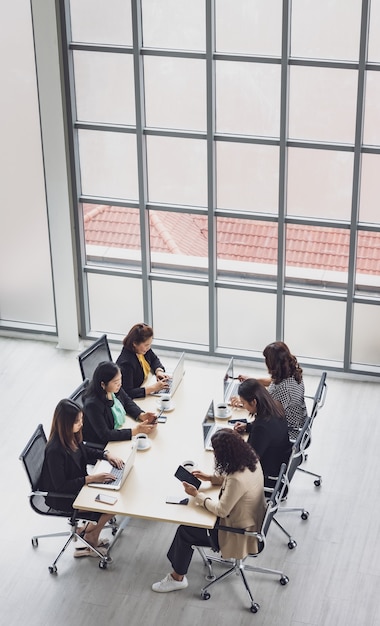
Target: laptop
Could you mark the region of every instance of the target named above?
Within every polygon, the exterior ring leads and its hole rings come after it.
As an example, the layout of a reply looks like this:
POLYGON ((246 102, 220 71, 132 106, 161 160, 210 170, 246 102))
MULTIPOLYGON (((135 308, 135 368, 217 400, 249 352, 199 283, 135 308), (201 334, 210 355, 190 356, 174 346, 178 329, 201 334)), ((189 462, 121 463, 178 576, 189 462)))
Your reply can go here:
POLYGON ((230 426, 224 423, 216 423, 215 420, 214 406, 214 402, 212 401, 209 406, 206 413, 202 423, 203 432, 204 446, 205 450, 213 450, 211 442, 211 438, 216 432, 222 428, 231 428, 230 426))
POLYGON ((153 394, 159 396, 163 394, 169 394, 174 395, 182 379, 185 372, 184 366, 185 354, 183 351, 171 375, 171 377, 168 381, 168 388, 157 392, 153 394))
POLYGON ((105 459, 97 462, 92 473, 96 474, 106 472, 111 473, 117 478, 110 483, 89 483, 88 486, 116 491, 121 489, 134 464, 137 450, 137 445, 134 441, 129 452, 128 458, 125 461, 123 468, 119 469, 114 467, 105 459))
POLYGON ((237 379, 234 374, 234 361, 233 356, 229 362, 223 381, 223 395, 225 403, 229 403, 231 398, 238 395, 238 389, 241 381, 237 379))

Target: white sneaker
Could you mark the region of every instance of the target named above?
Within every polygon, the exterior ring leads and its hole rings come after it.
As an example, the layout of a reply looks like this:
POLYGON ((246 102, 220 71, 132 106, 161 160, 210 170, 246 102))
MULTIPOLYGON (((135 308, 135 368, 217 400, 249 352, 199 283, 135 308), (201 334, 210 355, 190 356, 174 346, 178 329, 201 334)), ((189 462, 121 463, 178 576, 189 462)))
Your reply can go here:
POLYGON ((158 582, 152 585, 152 590, 156 592, 164 593, 182 589, 186 588, 188 585, 188 581, 185 575, 182 581, 175 581, 169 572, 165 578, 158 582))

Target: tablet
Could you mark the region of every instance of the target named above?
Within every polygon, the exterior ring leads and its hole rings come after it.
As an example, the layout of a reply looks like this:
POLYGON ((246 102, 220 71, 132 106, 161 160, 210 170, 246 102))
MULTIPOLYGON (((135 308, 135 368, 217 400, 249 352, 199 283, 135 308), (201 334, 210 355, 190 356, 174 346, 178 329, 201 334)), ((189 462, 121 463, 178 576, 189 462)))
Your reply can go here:
POLYGON ((196 487, 198 490, 201 484, 201 480, 200 480, 196 477, 184 467, 181 464, 177 469, 174 475, 178 479, 182 482, 186 482, 196 487))

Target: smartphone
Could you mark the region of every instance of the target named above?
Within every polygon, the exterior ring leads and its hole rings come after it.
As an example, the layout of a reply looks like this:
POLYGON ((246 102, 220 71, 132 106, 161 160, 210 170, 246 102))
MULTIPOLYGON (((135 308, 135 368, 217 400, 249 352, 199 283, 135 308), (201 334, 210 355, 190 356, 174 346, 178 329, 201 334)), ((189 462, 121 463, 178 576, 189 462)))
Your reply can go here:
POLYGON ((191 484, 197 488, 198 490, 201 484, 201 480, 200 480, 196 477, 184 467, 181 464, 177 469, 174 475, 178 479, 182 482, 186 482, 191 484))
POLYGON ((101 494, 99 493, 96 497, 95 499, 96 501, 111 505, 114 505, 117 501, 117 497, 107 494, 101 494))
POLYGON ((247 419, 245 418, 232 418, 234 419, 229 419, 228 422, 230 424, 234 424, 239 422, 243 423, 247 423, 247 419))
POLYGON ((189 498, 187 497, 184 498, 175 496, 170 496, 166 498, 166 503, 175 504, 187 505, 189 501, 189 498))

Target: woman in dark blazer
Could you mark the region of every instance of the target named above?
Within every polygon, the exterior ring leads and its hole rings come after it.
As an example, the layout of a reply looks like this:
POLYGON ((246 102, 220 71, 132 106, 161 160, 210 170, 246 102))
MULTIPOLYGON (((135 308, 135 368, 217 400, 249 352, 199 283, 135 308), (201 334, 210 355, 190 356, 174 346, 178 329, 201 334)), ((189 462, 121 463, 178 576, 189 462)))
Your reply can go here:
POLYGON ((86 442, 104 445, 111 441, 129 440, 139 433, 149 434, 156 427, 153 423, 157 417, 155 413, 145 412, 129 397, 121 387, 121 373, 118 365, 111 361, 106 361, 99 364, 96 368, 91 382, 84 396, 83 409, 84 414, 83 435, 86 442), (136 420, 142 420, 133 428, 120 428, 123 424, 127 414, 136 420))
POLYGON ((160 360, 151 348, 153 337, 153 331, 152 327, 144 323, 140 323, 133 326, 123 341, 123 348, 116 362, 119 366, 122 373, 122 387, 131 398, 142 398, 149 394, 158 392, 167 388, 167 381, 168 377, 160 360), (142 386, 150 373, 156 376, 156 381, 148 386, 142 386))
POLYGON ((265 387, 258 380, 250 378, 239 384, 238 392, 241 404, 255 420, 247 424, 238 421, 234 428, 240 433, 248 432, 248 442, 255 450, 259 458, 263 470, 265 487, 273 487, 275 483, 270 477, 277 478, 282 463, 287 464, 291 451, 291 444, 289 439, 288 428, 284 410, 280 403, 274 400, 265 387))
MULTIPOLYGON (((46 504, 55 510, 70 511, 77 495, 83 486, 95 482, 113 481, 113 476, 109 473, 87 474, 87 464, 93 464, 98 459, 106 458, 113 466, 121 468, 123 464, 122 460, 113 456, 107 451, 103 451, 83 444, 82 432, 83 416, 81 407, 71 400, 63 399, 58 404, 54 413, 49 439, 46 446, 45 454, 40 483, 41 490, 70 495, 70 497, 46 496, 46 504)), ((86 526, 84 532, 84 539, 93 546, 99 546, 99 535, 104 526, 114 515, 110 515, 85 512, 86 519, 90 518, 96 520, 96 524, 89 522, 86 526)), ((91 554, 91 549, 82 548, 75 551, 75 556, 86 556, 91 554)))

